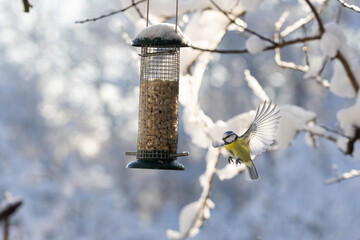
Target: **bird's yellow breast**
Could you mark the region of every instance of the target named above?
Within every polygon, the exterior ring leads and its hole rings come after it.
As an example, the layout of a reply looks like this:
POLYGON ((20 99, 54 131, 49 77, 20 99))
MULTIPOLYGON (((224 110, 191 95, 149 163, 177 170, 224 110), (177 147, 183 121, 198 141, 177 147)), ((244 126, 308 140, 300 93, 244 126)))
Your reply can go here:
POLYGON ((231 142, 233 143, 227 144, 226 143, 225 148, 229 154, 230 155, 235 158, 238 159, 239 159, 246 163, 251 163, 250 150, 248 143, 243 139, 241 138, 236 139, 238 140, 231 142))

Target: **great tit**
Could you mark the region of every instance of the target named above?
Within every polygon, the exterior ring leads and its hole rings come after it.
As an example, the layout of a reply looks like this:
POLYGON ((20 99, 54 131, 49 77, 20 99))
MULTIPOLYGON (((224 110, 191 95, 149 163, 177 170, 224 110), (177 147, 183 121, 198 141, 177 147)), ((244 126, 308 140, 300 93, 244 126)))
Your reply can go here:
POLYGON ((258 179, 258 174, 253 161, 255 156, 267 150, 273 142, 279 124, 280 114, 277 105, 272 105, 272 102, 264 102, 263 104, 258 106, 255 117, 249 128, 243 135, 239 136, 232 131, 228 131, 223 134, 222 141, 214 141, 212 144, 215 148, 224 146, 229 155, 228 162, 233 163, 235 158, 236 165, 242 162, 244 162, 247 168, 251 179, 258 179))

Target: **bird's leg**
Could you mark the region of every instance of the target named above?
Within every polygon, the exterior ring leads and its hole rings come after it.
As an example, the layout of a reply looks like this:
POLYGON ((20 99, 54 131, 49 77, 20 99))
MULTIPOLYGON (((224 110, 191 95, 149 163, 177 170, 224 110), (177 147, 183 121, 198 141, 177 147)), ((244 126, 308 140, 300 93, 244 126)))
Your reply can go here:
POLYGON ((231 162, 233 165, 234 161, 233 157, 229 156, 228 161, 229 165, 231 162))
POLYGON ((236 167, 239 163, 241 166, 241 161, 238 157, 236 160, 236 167))

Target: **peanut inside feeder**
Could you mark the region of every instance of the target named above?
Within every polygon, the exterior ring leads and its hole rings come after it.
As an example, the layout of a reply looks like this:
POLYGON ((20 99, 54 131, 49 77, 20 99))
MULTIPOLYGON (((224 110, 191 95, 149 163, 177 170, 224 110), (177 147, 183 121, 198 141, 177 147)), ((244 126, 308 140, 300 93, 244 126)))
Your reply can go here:
POLYGON ((172 81, 156 79, 154 80, 145 80, 141 82, 140 89, 140 105, 138 129, 138 136, 137 149, 140 153, 150 153, 154 151, 163 151, 163 154, 170 153, 176 153, 177 149, 178 125, 178 85, 176 81, 172 81))

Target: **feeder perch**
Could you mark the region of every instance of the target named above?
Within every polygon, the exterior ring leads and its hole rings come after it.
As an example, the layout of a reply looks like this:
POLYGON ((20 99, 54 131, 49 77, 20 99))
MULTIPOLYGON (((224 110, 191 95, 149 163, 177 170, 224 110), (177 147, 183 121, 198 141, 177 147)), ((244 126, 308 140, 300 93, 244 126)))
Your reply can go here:
POLYGON ((128 164, 127 168, 167 169, 176 170, 185 170, 184 166, 176 161, 177 157, 188 156, 187 152, 181 153, 177 153, 178 132, 178 103, 179 81, 179 65, 180 47, 187 46, 185 38, 180 31, 175 32, 175 25, 171 24, 158 24, 146 28, 133 40, 132 45, 137 47, 141 47, 141 54, 139 104, 138 137, 137 138, 137 152, 127 152, 126 155, 136 155, 137 160, 128 164))

